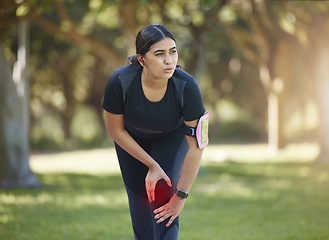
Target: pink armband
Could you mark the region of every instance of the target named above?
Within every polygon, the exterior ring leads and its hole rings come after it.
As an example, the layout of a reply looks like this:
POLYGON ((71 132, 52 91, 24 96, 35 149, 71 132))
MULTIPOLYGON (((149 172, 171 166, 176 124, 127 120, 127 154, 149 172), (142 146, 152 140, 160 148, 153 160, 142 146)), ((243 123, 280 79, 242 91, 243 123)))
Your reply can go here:
POLYGON ((208 145, 209 141, 208 135, 209 115, 209 113, 207 113, 200 117, 200 118, 196 127, 191 127, 184 125, 184 131, 185 135, 192 136, 196 138, 199 148, 201 149, 208 145))

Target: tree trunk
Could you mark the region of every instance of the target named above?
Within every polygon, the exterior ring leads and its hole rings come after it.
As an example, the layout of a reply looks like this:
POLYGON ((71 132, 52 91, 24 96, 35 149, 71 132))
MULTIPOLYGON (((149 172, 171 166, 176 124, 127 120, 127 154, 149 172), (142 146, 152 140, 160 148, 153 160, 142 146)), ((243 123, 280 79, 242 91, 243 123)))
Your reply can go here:
POLYGON ((323 39, 318 42, 315 53, 315 68, 314 66, 315 72, 314 71, 315 79, 315 85, 317 102, 319 107, 319 139, 321 152, 317 160, 318 162, 322 162, 329 163, 329 102, 328 92, 329 88, 329 78, 328 80, 329 72, 329 48, 326 41, 323 39))
POLYGON ((125 37, 126 42, 127 46, 127 53, 128 57, 136 54, 136 49, 135 44, 137 24, 138 23, 136 17, 136 10, 138 6, 137 1, 133 0, 123 0, 119 10, 120 26, 121 31, 125 37))
POLYGON ((276 133, 269 132, 269 141, 269 145, 271 150, 275 152, 279 149, 283 149, 286 145, 286 139, 284 129, 286 121, 284 112, 285 112, 287 102, 287 90, 293 77, 292 71, 296 53, 299 49, 297 47, 299 43, 293 39, 283 36, 276 40, 276 45, 273 52, 274 56, 273 57, 272 70, 272 74, 274 78, 271 85, 271 90, 268 97, 269 101, 269 118, 272 114, 273 119, 268 121, 273 121, 276 125, 269 131, 276 131, 276 133), (276 106, 272 106, 274 103, 276 106))
MULTIPOLYGON (((63 129, 65 137, 66 140, 70 140, 72 138, 71 127, 74 115, 74 111, 76 107, 76 101, 74 95, 74 87, 69 75, 69 69, 68 71, 62 73, 63 86, 63 90, 66 101, 66 106, 61 115, 63 120, 63 129)), ((74 65, 73 62, 72 65, 74 65)))
POLYGON ((59 77, 60 77, 63 88, 63 92, 66 102, 65 108, 61 111, 61 115, 63 122, 63 128, 65 139, 68 140, 72 139, 72 133, 71 128, 76 107, 76 100, 74 94, 74 82, 72 78, 72 69, 74 69, 77 64, 79 57, 79 53, 75 50, 69 53, 64 57, 60 59, 55 66, 59 73, 59 77))
POLYGON ((312 23, 308 26, 307 31, 310 42, 308 50, 308 54, 312 60, 310 64, 312 63, 311 67, 308 66, 313 77, 314 82, 315 86, 316 101, 318 106, 319 112, 319 132, 318 139, 320 147, 320 152, 318 158, 315 162, 329 164, 329 99, 328 95, 329 83, 329 67, 329 45, 328 47, 329 33, 328 28, 329 24, 329 20, 328 15, 319 13, 316 15, 312 15, 313 19, 312 23))
MULTIPOLYGON (((110 72, 104 72, 103 69, 106 68, 100 58, 96 57, 95 56, 95 61, 94 65, 90 70, 92 75, 92 79, 96 79, 95 80, 91 86, 89 93, 88 91, 88 96, 85 103, 94 109, 99 123, 102 129, 106 130, 106 127, 102 108, 100 108, 101 103, 102 103, 104 91, 104 81, 108 79, 108 76, 112 73, 110 72)), ((102 135, 107 136, 107 132, 103 131, 102 135)))
POLYGON ((283 149, 285 146, 285 140, 283 130, 283 106, 281 96, 273 91, 269 93, 268 94, 268 139, 269 149, 271 153, 276 153, 279 149, 283 149))
POLYGON ((270 73, 268 65, 263 64, 260 68, 260 78, 265 89, 267 94, 268 106, 268 146, 271 153, 276 153, 280 149, 285 148, 284 126, 283 111, 284 113, 284 100, 285 102, 283 91, 284 83, 281 78, 277 77, 273 81, 270 73))
POLYGON ((2 49, 0 49, 0 99, 0 187, 32 187, 39 186, 39 183, 35 176, 32 172, 29 165, 29 85, 26 72, 27 23, 22 22, 18 24, 18 35, 19 39, 18 54, 18 58, 14 68, 13 75, 11 73, 11 69, 5 59, 2 49))
POLYGON ((202 28, 193 27, 192 30, 193 35, 194 39, 193 44, 190 48, 194 50, 192 51, 191 52, 191 56, 188 62, 187 61, 187 66, 185 67, 188 73, 192 75, 198 84, 202 83, 201 82, 201 78, 204 70, 205 64, 204 54, 205 46, 203 37, 204 33, 202 29, 202 28))

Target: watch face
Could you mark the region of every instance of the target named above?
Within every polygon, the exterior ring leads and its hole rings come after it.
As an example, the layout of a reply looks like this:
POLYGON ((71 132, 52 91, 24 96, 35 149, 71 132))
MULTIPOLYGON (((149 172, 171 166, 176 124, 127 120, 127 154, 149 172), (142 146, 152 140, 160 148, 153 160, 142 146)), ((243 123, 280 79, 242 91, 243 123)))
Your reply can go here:
POLYGON ((177 191, 177 196, 181 198, 187 198, 188 194, 180 190, 177 191))

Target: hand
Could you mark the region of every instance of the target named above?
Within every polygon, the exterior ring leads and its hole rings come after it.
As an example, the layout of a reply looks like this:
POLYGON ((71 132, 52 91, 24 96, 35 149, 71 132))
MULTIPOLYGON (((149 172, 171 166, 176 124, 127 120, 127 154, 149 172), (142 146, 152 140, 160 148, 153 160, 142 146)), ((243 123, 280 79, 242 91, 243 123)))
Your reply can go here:
POLYGON ((176 218, 180 213, 184 206, 186 199, 182 199, 176 196, 176 194, 174 194, 168 203, 154 210, 155 218, 156 219, 158 219, 157 223, 161 223, 162 222, 168 218, 170 218, 167 224, 166 223, 166 227, 169 227, 171 224, 176 218))
POLYGON ((163 170, 158 164, 149 167, 149 170, 145 179, 145 185, 148 198, 149 202, 154 202, 155 200, 155 190, 157 182, 161 179, 165 180, 165 181, 169 187, 172 187, 171 181, 164 171, 163 170))

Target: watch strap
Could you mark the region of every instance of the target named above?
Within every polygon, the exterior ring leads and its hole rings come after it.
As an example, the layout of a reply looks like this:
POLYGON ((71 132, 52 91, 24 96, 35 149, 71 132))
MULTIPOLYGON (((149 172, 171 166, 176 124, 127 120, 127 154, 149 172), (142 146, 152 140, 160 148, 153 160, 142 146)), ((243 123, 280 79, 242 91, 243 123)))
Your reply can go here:
POLYGON ((175 193, 179 198, 183 199, 187 198, 189 194, 186 192, 182 190, 178 189, 177 188, 175 193))

